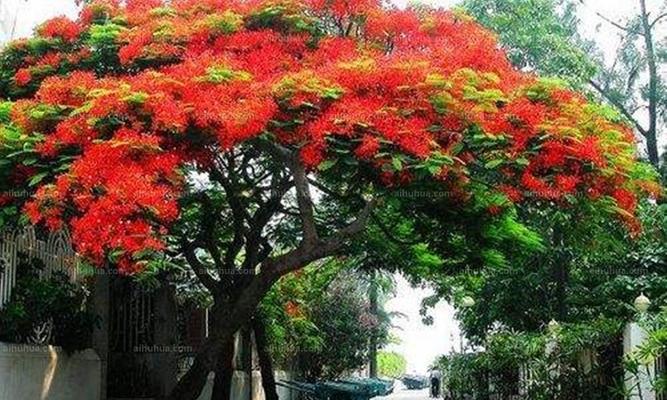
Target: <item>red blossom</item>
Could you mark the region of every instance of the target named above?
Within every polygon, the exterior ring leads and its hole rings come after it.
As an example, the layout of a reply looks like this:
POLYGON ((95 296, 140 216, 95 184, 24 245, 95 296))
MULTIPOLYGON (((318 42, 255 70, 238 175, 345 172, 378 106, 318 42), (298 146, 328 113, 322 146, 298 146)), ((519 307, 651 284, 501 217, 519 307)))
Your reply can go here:
POLYGON ((51 52, 52 53, 48 53, 38 60, 35 65, 41 67, 51 67, 53 68, 58 67, 62 59, 62 57, 60 54, 51 52))
POLYGON ((52 19, 39 26, 38 31, 43 37, 52 38, 59 38, 66 42, 70 42, 76 40, 80 34, 82 29, 77 23, 63 16, 52 19))
POLYGON ((355 153, 356 156, 362 159, 370 159, 374 158, 378 151, 380 147, 379 140, 375 137, 368 135, 364 136, 360 145, 356 148, 355 153))
POLYGON ((14 77, 14 80, 17 86, 25 86, 31 82, 32 80, 32 74, 30 70, 26 68, 22 68, 17 71, 14 77))
POLYGON ((302 148, 300 154, 302 162, 309 168, 316 168, 324 159, 324 145, 317 143, 310 143, 302 148))
POLYGON ((581 180, 579 177, 575 176, 557 175, 555 179, 557 188, 564 193, 573 193, 581 180))
POLYGON ((296 303, 292 301, 288 301, 285 305, 285 311, 288 316, 292 318, 294 318, 298 317, 302 315, 302 310, 300 306, 296 303))
POLYGON ((503 207, 502 207, 498 205, 492 205, 488 207, 488 213, 495 216, 501 214, 503 211, 503 207))
POLYGON ((613 191, 612 196, 616 201, 619 207, 629 212, 634 212, 637 206, 637 199, 635 194, 625 189, 620 188, 613 191))
POLYGON ((523 198, 523 196, 522 192, 518 189, 514 187, 507 185, 501 185, 499 189, 506 195, 511 202, 516 203, 520 202, 523 198))

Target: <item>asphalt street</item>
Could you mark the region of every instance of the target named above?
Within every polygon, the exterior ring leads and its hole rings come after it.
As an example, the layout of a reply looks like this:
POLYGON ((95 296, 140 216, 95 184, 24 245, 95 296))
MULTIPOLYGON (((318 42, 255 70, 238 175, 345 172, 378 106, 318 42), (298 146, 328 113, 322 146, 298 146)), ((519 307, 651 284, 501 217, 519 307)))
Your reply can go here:
POLYGON ((372 400, 429 400, 429 393, 428 389, 419 390, 415 390, 397 389, 394 393, 389 396, 383 397, 377 397, 372 400))

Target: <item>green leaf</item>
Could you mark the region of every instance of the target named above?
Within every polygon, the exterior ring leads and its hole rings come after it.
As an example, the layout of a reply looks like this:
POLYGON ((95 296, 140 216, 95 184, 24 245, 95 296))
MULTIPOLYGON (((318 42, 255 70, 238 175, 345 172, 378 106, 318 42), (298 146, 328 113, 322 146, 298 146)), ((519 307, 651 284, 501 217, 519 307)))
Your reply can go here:
POLYGON ((530 164, 530 161, 528 159, 524 158, 519 158, 514 161, 519 165, 524 166, 526 166, 530 164))
POLYGON ((331 160, 326 160, 321 163, 318 167, 319 170, 322 171, 326 171, 333 167, 338 161, 338 159, 332 159, 334 160, 329 159, 331 160))
POLYGON ((35 186, 41 182, 42 182, 45 177, 48 176, 48 172, 44 172, 34 175, 29 181, 29 186, 31 187, 35 186))
POLYGON ((500 159, 497 159, 489 161, 484 166, 489 169, 494 169, 501 165, 504 161, 505 160, 500 159))
POLYGON ((403 168, 403 163, 400 157, 398 156, 396 156, 392 158, 392 166, 395 171, 401 171, 403 168))

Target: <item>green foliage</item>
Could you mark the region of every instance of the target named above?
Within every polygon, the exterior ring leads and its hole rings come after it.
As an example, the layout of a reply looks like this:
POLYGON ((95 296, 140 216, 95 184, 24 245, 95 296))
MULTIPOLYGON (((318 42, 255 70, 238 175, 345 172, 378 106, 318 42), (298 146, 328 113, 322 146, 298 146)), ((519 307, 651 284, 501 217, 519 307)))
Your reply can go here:
POLYGON ((584 86, 596 71, 596 66, 589 56, 592 45, 581 38, 578 33, 577 2, 569 0, 465 0, 462 5, 463 9, 481 23, 499 34, 499 38, 513 63, 520 68, 538 71, 541 75, 561 77, 576 86, 584 86))
POLYGON ((29 343, 36 329, 46 324, 52 326, 49 344, 60 346, 69 352, 83 349, 89 346, 92 332, 99 319, 86 310, 86 289, 77 284, 71 283, 66 275, 57 272, 49 279, 40 279, 39 274, 44 267, 43 263, 36 259, 29 259, 25 256, 20 258, 16 283, 9 301, 0 312, 0 341, 19 343, 29 343))
POLYGON ((506 330, 498 331, 488 338, 483 352, 451 355, 441 357, 436 364, 444 371, 446 387, 459 394, 467 393, 475 399, 484 399, 491 395, 507 398, 523 391, 526 398, 540 400, 566 399, 571 400, 602 400, 617 399, 615 388, 622 376, 619 359, 620 353, 601 357, 591 361, 590 365, 582 366, 581 359, 587 356, 587 350, 602 348, 612 342, 620 349, 619 337, 622 325, 615 320, 601 319, 582 324, 564 324, 556 335, 549 332, 524 333, 506 330), (530 371, 530 380, 520 383, 520 370, 526 372, 530 371))
POLYGON ((407 369, 407 361, 404 356, 395 352, 388 352, 382 351, 378 353, 378 370, 380 376, 397 379, 404 375, 407 369))
POLYGON ((375 334, 380 347, 388 341, 388 316, 381 312, 379 316, 375 316, 369 308, 368 293, 368 284, 362 275, 350 269, 350 263, 333 260, 320 266, 311 266, 301 272, 284 277, 263 301, 259 313, 267 324, 267 335, 274 360, 279 367, 297 366, 297 370, 308 380, 337 378, 361 367, 369 360, 369 339, 375 334))
POLYGON ((300 352, 299 357, 299 363, 308 379, 319 378, 331 379, 339 378, 344 374, 362 367, 368 361, 368 340, 373 333, 373 329, 376 323, 368 311, 365 292, 358 290, 357 282, 344 280, 332 283, 328 291, 311 309, 311 318, 321 334, 323 346, 315 352, 300 352))
MULTIPOLYGON (((583 3, 575 0, 464 0, 463 9, 484 25, 497 33, 512 62, 520 68, 535 71, 543 75, 559 77, 575 87, 584 88, 592 87, 595 91, 634 125, 649 142, 660 143, 652 135, 659 137, 661 129, 667 121, 667 93, 663 66, 666 62, 667 40, 660 19, 667 8, 663 2, 647 2, 647 15, 656 67, 655 86, 651 85, 650 57, 641 13, 631 14, 621 19, 614 20, 603 14, 598 14, 599 22, 618 31, 620 40, 614 55, 608 59, 596 43, 581 36, 580 23, 577 14, 583 3), (644 122, 654 118, 657 123, 655 132, 644 122)), ((639 12, 639 2, 632 2, 639 12)), ((657 166, 657 160, 650 160, 657 166)))
MULTIPOLYGON (((453 386, 458 392, 484 393, 486 375, 491 377, 493 387, 505 394, 516 392, 517 370, 529 365, 534 382, 530 388, 530 399, 618 399, 622 382, 620 341, 622 325, 636 316, 631 303, 640 291, 645 291, 655 304, 663 304, 667 296, 667 206, 646 203, 642 205, 639 213, 644 229, 640 236, 632 239, 625 236, 622 229, 591 210, 582 210, 589 218, 577 221, 557 210, 525 208, 519 211, 527 226, 545 238, 543 251, 537 256, 512 257, 511 262, 497 262, 480 271, 469 271, 440 280, 441 294, 457 303, 463 295, 469 295, 478 300, 472 308, 460 308, 458 316, 470 341, 484 347, 485 352, 475 355, 458 356, 448 361, 453 386), (558 345, 550 354, 546 350, 550 335, 542 333, 548 321, 556 317, 562 325, 557 337, 558 345), (470 382, 465 376, 481 376, 481 382, 470 382), (597 354, 591 361, 582 363, 582 357, 597 354), (555 365, 559 366, 558 380, 551 372, 555 365)), ((662 335, 658 316, 652 324, 654 335, 640 355, 628 361, 630 366, 641 367, 639 360, 661 353, 662 335)))
MULTIPOLYGON (((34 193, 38 185, 46 183, 52 180, 54 176, 67 170, 73 157, 69 154, 64 154, 52 159, 45 159, 38 156, 36 148, 44 139, 44 135, 38 132, 27 134, 13 124, 4 124, 0 123, 0 227, 15 227, 26 219, 17 212, 34 193)), ((1 102, 0 107, 0 121, 7 120, 13 106, 12 102, 1 102)), ((49 118, 51 109, 34 109, 33 112, 40 118, 49 118)))

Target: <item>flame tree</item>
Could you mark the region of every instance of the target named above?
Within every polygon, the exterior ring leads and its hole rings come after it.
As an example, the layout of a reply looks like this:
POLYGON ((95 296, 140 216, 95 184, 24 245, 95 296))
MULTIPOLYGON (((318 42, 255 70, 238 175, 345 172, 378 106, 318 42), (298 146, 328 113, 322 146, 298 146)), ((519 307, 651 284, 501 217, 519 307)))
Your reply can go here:
MULTIPOLYGON (((657 190, 650 169, 636 161, 631 129, 616 114, 553 82, 513 69, 491 34, 463 15, 439 10, 390 8, 375 0, 174 0, 91 1, 75 22, 62 16, 41 24, 32 38, 8 43, 0 57, 0 93, 8 100, 1 105, 0 207, 6 224, 18 216, 49 229, 69 228, 78 252, 93 266, 109 265, 128 275, 154 269, 164 257, 188 264, 197 280, 213 295, 212 333, 171 396, 175 399, 196 399, 210 370, 227 365, 225 351, 235 332, 250 320, 259 301, 280 277, 321 259, 343 253, 370 224, 394 240, 397 228, 405 237, 405 226, 393 223, 397 217, 419 222, 430 242, 409 249, 434 248, 460 263, 491 262, 513 243, 534 244, 538 241, 519 223, 515 207, 523 203, 600 210, 621 220, 632 232, 639 229, 634 212, 639 198, 657 190)), ((225 399, 225 373, 219 373, 213 395, 225 399)))

